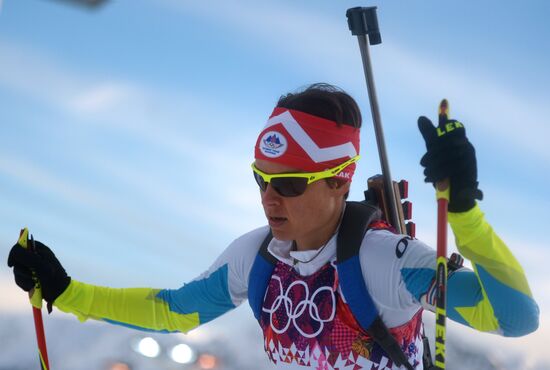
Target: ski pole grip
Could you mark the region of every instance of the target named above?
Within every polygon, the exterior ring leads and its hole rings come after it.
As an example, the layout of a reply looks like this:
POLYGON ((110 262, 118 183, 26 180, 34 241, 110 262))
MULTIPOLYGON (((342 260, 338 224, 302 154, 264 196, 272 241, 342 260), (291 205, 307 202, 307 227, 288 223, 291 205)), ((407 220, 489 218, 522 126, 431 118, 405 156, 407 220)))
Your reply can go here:
MULTIPOLYGON (((32 306, 38 309, 42 309, 42 296, 40 283, 36 277, 35 273, 33 271, 32 276, 35 283, 35 287, 29 292, 29 299, 32 306)), ((28 230, 26 227, 20 231, 20 236, 18 242, 20 246, 26 249, 28 248, 28 230)), ((34 239, 32 239, 32 243, 34 244, 34 239)))
POLYGON ((377 7, 356 7, 348 9, 346 13, 349 28, 353 35, 357 36, 362 35, 368 35, 369 43, 372 45, 376 45, 382 43, 381 38, 376 11, 377 7))

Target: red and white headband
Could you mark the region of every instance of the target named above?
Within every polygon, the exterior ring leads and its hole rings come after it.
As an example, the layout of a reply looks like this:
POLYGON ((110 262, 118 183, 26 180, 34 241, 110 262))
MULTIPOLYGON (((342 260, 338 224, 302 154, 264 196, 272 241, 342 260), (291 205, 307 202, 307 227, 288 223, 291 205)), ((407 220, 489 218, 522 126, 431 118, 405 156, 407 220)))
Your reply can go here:
MULTIPOLYGON (((359 154, 359 129, 348 125, 339 125, 333 121, 295 110, 280 107, 276 107, 263 130, 258 137, 255 148, 255 158, 278 163, 307 172, 319 172, 337 166, 359 154)), ((352 163, 336 176, 351 181, 356 165, 352 163)))

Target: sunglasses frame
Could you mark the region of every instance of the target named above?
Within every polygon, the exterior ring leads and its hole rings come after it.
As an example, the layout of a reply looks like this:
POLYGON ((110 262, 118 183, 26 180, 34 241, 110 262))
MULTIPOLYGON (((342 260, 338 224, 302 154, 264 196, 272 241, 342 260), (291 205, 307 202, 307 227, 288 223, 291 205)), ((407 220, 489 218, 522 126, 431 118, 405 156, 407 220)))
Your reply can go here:
POLYGON ((254 161, 251 165, 253 171, 261 177, 266 184, 271 182, 272 179, 281 178, 293 178, 291 177, 306 178, 307 180, 307 186, 313 182, 326 178, 330 178, 335 176, 342 171, 351 164, 356 162, 360 159, 360 155, 358 155, 341 164, 332 168, 323 171, 315 172, 305 172, 289 173, 267 174, 260 170, 256 167, 254 161))

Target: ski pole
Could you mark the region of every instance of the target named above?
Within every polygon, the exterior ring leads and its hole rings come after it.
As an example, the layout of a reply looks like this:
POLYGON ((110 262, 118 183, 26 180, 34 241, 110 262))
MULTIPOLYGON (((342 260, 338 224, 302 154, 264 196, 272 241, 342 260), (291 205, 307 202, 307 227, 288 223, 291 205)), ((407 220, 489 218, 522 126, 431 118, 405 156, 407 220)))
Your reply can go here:
MULTIPOLYGON (((437 222, 437 252, 436 283, 436 309, 435 352, 435 363, 436 369, 441 370, 445 369, 446 314, 447 269, 447 217, 448 205, 450 194, 450 182, 448 178, 441 181, 436 184, 436 196, 438 205, 437 222)), ((438 113, 439 123, 438 135, 445 130, 444 126, 448 119, 449 109, 447 100, 443 99, 440 104, 438 113)))
MULTIPOLYGON (((32 307, 36 334, 38 347, 38 351, 41 370, 50 370, 47 352, 46 343, 41 310, 42 306, 42 297, 40 283, 36 277, 34 271, 32 273, 35 286, 29 293, 29 296, 32 307)), ((22 247, 26 249, 28 248, 28 229, 26 228, 21 230, 18 244, 22 247)), ((32 235, 30 240, 31 244, 31 251, 33 251, 35 247, 34 239, 32 235)))
POLYGON ((373 75, 369 49, 369 44, 376 45, 381 43, 381 39, 376 11, 377 7, 355 7, 347 10, 346 14, 348 21, 348 25, 353 35, 357 36, 360 50, 367 87, 374 127, 383 178, 384 190, 388 197, 387 201, 389 212, 386 216, 391 225, 395 227, 399 234, 406 231, 402 230, 398 212, 396 196, 392 182, 385 142, 373 75))

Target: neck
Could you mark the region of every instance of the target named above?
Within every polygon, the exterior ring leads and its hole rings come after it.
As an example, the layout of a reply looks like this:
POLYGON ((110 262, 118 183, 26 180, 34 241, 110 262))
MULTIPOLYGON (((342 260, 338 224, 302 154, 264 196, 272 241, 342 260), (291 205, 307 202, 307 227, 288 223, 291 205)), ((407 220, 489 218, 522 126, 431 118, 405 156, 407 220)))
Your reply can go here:
POLYGON ((337 211, 336 210, 328 221, 321 225, 313 232, 301 238, 296 238, 294 245, 297 251, 314 250, 318 249, 326 245, 335 233, 340 223, 344 207, 344 202, 342 202, 337 211))

